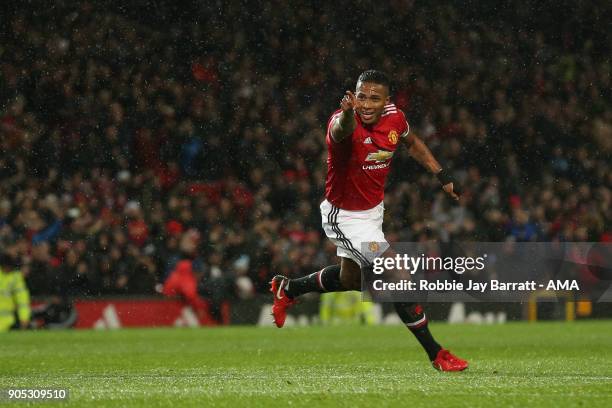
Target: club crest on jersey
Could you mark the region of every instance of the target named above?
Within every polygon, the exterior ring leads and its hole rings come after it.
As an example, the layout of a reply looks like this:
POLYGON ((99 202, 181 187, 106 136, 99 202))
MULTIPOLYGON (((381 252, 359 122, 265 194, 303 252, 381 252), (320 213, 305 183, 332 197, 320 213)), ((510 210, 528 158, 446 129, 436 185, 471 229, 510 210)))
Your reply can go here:
POLYGON ((379 251, 380 247, 378 243, 376 242, 370 242, 368 245, 368 249, 372 252, 374 253, 379 251))
POLYGON ((372 152, 368 154, 365 160, 368 161, 372 161, 381 162, 389 160, 393 156, 394 152, 387 151, 383 150, 379 150, 376 152, 372 152))
POLYGON ((398 140, 398 135, 397 131, 393 130, 391 130, 388 135, 388 139, 390 143, 395 144, 397 144, 398 140))

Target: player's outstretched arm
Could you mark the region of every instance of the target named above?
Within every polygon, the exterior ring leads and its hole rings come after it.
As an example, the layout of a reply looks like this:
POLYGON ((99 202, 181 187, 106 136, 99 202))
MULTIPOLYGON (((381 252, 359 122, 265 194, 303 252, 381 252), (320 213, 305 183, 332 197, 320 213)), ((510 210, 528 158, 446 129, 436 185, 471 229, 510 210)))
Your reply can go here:
POLYGON ((457 183, 452 176, 445 172, 442 167, 422 140, 413 133, 410 133, 402 140, 407 147, 410 155, 412 157, 429 171, 437 176, 438 179, 442 185, 444 191, 457 201, 461 193, 457 183))
POLYGON ((331 136, 335 142, 340 142, 353 133, 357 125, 354 113, 357 103, 355 95, 351 91, 347 91, 340 103, 342 113, 336 118, 332 124, 330 132, 331 136))

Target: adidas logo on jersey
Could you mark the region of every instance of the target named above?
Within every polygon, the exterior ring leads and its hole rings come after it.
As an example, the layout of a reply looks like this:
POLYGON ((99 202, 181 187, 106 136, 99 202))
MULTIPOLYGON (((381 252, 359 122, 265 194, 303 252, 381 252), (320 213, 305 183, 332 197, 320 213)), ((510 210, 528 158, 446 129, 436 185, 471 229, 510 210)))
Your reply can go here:
POLYGON ((364 141, 363 143, 366 144, 372 144, 372 140, 371 137, 368 136, 364 141))

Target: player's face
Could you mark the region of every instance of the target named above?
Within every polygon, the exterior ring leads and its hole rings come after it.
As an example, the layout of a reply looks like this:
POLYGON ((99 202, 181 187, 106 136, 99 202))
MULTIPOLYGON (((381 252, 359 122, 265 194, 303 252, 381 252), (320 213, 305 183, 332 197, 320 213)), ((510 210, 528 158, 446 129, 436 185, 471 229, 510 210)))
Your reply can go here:
POLYGON ((357 105, 356 110, 360 117, 362 122, 366 124, 374 124, 378 122, 384 110, 384 106, 390 101, 388 88, 383 85, 371 82, 358 82, 355 95, 357 100, 357 105))

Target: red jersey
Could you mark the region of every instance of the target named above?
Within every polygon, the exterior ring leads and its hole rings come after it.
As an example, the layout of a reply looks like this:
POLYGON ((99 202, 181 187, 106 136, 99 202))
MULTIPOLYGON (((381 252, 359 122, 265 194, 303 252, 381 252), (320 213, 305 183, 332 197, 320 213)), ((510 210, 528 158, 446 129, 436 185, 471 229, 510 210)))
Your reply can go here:
POLYGON ((375 207, 384 199, 384 187, 390 168, 391 161, 400 140, 408 135, 409 126, 403 112, 396 108, 394 104, 387 104, 378 123, 371 125, 362 124, 359 114, 355 113, 357 126, 353 133, 341 142, 335 142, 331 136, 331 125, 343 111, 338 109, 330 118, 327 125, 326 143, 328 147, 327 172, 325 195, 328 201, 335 206, 347 210, 365 210, 375 207))

